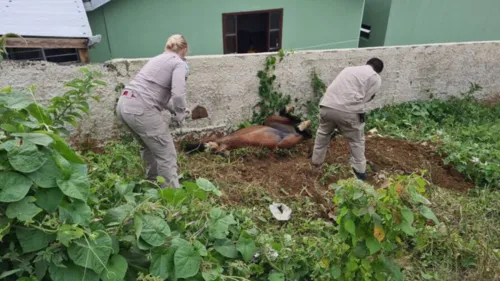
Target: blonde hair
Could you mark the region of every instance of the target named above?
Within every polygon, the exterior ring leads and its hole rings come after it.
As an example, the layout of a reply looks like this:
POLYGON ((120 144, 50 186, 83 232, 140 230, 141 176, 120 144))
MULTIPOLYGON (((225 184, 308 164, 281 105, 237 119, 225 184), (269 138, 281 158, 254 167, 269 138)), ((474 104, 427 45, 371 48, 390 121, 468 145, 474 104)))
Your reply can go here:
POLYGON ((170 36, 167 41, 165 46, 165 50, 173 51, 174 52, 178 52, 184 49, 185 48, 187 48, 187 42, 183 36, 179 34, 175 34, 175 35, 170 36))

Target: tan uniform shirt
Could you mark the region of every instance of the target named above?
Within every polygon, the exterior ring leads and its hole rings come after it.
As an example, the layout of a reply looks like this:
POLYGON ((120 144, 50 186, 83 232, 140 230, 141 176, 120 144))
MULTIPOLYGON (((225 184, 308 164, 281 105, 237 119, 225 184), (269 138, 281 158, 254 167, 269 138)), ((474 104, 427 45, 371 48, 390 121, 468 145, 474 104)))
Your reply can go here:
POLYGON ((139 96, 148 107, 154 108, 160 111, 167 109, 176 115, 175 118, 179 121, 184 119, 186 107, 186 80, 189 73, 189 69, 186 61, 177 54, 173 52, 166 51, 148 61, 145 65, 134 78, 125 88, 131 90, 139 96))
POLYGON ((348 67, 341 71, 332 83, 327 89, 319 105, 345 112, 352 113, 365 113, 366 109, 366 103, 370 100, 373 95, 379 91, 381 84, 381 79, 378 73, 375 72, 371 66, 367 65, 360 66, 348 67))

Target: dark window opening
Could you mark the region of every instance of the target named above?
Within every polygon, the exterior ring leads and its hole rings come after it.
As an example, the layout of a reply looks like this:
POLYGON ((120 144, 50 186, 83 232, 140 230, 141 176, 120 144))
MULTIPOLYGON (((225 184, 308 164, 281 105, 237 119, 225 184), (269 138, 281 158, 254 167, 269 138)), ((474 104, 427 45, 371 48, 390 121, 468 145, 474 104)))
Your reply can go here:
POLYGON ((371 27, 370 25, 362 24, 360 32, 360 37, 365 39, 369 39, 370 37, 371 31, 371 27))
POLYGON ((282 33, 283 9, 276 10, 258 11, 238 13, 223 14, 223 34, 224 54, 239 53, 254 53, 279 51, 281 49, 282 33))
POLYGON ((50 49, 28 48, 7 48, 7 53, 6 58, 12 60, 26 60, 37 61, 42 60, 57 63, 76 63, 80 62, 80 58, 77 49, 50 49))

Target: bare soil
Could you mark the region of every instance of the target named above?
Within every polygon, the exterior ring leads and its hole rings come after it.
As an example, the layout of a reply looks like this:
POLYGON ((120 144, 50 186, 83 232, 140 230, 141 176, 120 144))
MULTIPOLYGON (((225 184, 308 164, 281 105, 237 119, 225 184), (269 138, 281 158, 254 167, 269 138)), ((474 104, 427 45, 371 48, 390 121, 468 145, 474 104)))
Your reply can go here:
MULTIPOLYGON (((331 193, 327 186, 341 179, 353 177, 349 164, 349 149, 347 141, 342 137, 337 137, 330 145, 326 159, 328 165, 319 170, 314 170, 310 161, 313 145, 313 140, 307 141, 290 150, 272 151, 261 149, 250 149, 231 152, 231 156, 227 158, 206 153, 186 156, 180 164, 180 170, 186 172, 195 177, 205 177, 217 183, 224 192, 228 203, 236 203, 242 201, 248 202, 250 193, 255 192, 257 186, 272 198, 284 198, 309 196, 316 201, 323 201, 326 194, 331 193)), ((368 171, 369 182, 377 186, 382 184, 381 174, 406 174, 427 170, 427 180, 437 186, 463 192, 475 186, 450 166, 445 165, 433 147, 425 144, 420 144, 368 135, 366 142, 366 159, 375 165, 375 171, 368 171)))

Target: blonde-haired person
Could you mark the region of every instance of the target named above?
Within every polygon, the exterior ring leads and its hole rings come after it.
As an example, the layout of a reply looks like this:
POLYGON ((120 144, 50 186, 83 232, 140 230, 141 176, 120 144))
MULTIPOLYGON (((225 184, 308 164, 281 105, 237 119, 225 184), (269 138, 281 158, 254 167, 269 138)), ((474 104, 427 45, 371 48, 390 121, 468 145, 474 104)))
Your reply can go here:
POLYGON ((186 82, 189 72, 189 68, 186 62, 185 56, 187 52, 188 44, 182 35, 173 35, 166 41, 165 51, 149 60, 123 90, 116 107, 116 111, 119 118, 141 144, 141 155, 146 164, 146 174, 148 180, 156 181, 158 176, 164 177, 165 181, 161 187, 167 187, 180 188, 177 173, 177 155, 171 133, 167 125, 162 118, 161 112, 166 109, 171 112, 173 121, 181 126, 184 120, 190 113, 186 105, 186 82))

